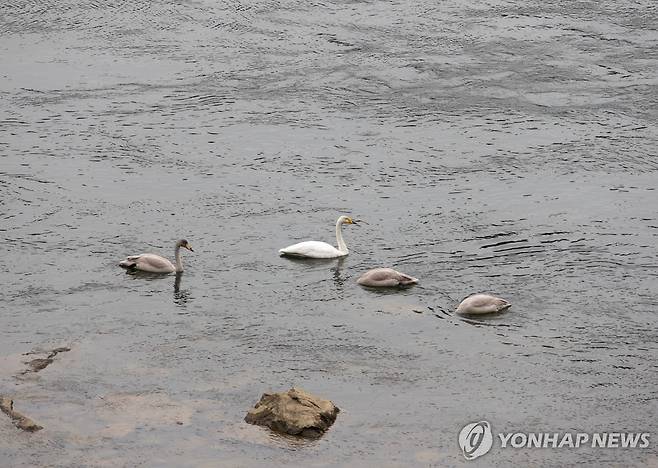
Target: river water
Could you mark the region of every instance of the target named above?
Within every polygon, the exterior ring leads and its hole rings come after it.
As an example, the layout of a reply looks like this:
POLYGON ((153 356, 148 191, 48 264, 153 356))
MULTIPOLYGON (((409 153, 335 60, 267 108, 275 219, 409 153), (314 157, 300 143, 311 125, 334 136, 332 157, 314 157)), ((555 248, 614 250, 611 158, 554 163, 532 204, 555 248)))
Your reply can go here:
POLYGON ((21 433, 0 413, 1 466, 562 466, 658 466, 658 363, 657 153, 658 9, 653 0, 619 2, 503 1, 209 1, 5 0, 0 3, 0 232, 4 251, 1 263, 0 392, 46 429, 33 434, 21 433), (494 449, 476 462, 466 462, 456 439, 465 423, 487 419, 495 432, 651 432, 654 438, 648 449, 494 449), (242 422, 263 391, 283 391, 294 385, 334 401, 342 410, 334 426, 320 440, 303 443, 242 422), (368 221, 368 225, 344 227, 350 255, 343 260, 302 262, 279 258, 277 249, 304 239, 333 241, 333 225, 341 213, 368 221), (124 256, 150 250, 172 257, 174 241, 185 236, 196 251, 184 253, 185 271, 181 278, 129 275, 116 266, 124 256), (422 280, 418 287, 389 293, 363 289, 354 282, 364 269, 390 265, 422 280), (513 302, 510 312, 487 318, 465 321, 452 313, 460 299, 473 292, 493 292, 513 302), (39 373, 23 373, 28 354, 69 346, 39 373))

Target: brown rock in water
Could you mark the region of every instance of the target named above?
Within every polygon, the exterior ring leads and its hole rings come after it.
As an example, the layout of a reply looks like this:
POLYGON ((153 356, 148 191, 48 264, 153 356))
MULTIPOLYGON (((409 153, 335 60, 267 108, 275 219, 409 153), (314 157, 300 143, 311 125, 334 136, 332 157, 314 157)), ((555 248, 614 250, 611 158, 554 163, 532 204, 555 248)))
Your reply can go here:
POLYGON ((302 390, 293 387, 287 392, 272 394, 263 394, 259 402, 248 413, 245 418, 246 423, 266 426, 275 431, 304 437, 315 438, 320 437, 334 422, 340 410, 331 401, 318 398, 302 390))

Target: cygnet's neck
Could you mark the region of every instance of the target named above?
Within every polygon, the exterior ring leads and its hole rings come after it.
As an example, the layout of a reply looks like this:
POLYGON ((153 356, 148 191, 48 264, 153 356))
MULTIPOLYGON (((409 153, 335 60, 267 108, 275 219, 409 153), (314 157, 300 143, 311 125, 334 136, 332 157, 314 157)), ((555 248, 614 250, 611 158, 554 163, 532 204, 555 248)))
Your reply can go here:
POLYGON ((176 272, 182 272, 183 270, 182 260, 180 250, 181 246, 177 245, 175 249, 175 257, 176 265, 175 263, 176 272))

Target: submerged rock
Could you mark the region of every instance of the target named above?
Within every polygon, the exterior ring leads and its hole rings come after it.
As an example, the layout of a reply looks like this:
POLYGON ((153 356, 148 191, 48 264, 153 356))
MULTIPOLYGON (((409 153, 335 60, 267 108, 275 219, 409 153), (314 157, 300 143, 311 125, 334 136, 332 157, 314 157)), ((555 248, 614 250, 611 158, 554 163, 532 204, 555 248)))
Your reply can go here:
POLYGON ((22 371, 20 374, 26 374, 30 372, 36 373, 44 369, 48 366, 54 362, 54 357, 63 352, 67 352, 72 349, 68 347, 60 347, 54 349, 50 351, 34 351, 23 354, 26 355, 30 355, 47 354, 47 357, 43 358, 36 358, 24 363, 30 368, 22 371))
POLYGON ((51 358, 38 358, 30 361, 26 363, 31 369, 33 372, 37 372, 44 369, 44 368, 53 363, 53 359, 51 358))
POLYGON ((245 418, 246 422, 252 424, 266 426, 275 431, 298 436, 313 438, 320 437, 334 422, 340 410, 331 401, 318 398, 300 389, 292 387, 288 392, 270 394, 264 393, 259 402, 248 413, 245 418))
POLYGON ((12 420, 15 426, 25 431, 35 432, 44 428, 29 418, 14 410, 13 406, 14 402, 11 398, 0 395, 0 410, 9 416, 12 420))

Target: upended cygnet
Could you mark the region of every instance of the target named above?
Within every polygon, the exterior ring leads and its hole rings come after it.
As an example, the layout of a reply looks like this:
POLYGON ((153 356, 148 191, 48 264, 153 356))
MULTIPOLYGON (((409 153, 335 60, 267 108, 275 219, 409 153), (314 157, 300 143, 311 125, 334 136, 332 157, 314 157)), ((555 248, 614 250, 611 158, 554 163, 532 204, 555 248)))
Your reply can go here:
POLYGON ((357 283, 363 286, 374 287, 387 287, 408 286, 418 283, 418 279, 397 271, 391 268, 377 268, 367 271, 358 278, 357 283))
POLYGON ((474 294, 464 299, 459 305, 456 310, 457 313, 464 315, 477 315, 501 312, 510 308, 512 304, 506 300, 498 297, 486 294, 474 294))

